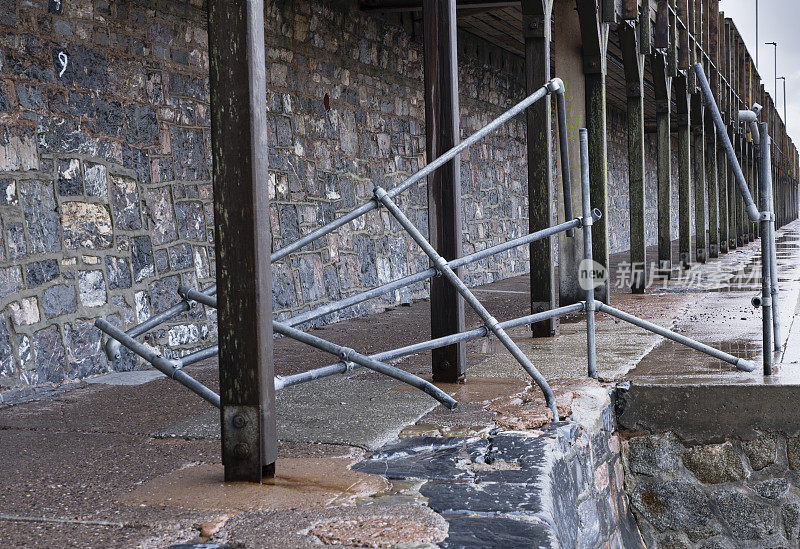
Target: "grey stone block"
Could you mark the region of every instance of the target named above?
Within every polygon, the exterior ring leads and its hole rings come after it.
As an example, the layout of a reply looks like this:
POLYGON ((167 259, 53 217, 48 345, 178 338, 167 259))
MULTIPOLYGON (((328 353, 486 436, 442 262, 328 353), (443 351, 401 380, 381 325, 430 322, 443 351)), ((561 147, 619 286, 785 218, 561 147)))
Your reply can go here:
POLYGON ((75 287, 64 285, 56 285, 50 287, 45 290, 42 296, 42 309, 46 318, 53 318, 65 314, 75 312, 77 305, 75 287))

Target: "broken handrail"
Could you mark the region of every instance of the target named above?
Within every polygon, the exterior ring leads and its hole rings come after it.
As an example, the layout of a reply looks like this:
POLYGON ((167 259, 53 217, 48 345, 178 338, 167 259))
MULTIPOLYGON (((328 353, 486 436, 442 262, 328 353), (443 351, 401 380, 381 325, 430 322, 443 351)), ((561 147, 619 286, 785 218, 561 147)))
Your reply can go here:
POLYGON ((201 383, 182 371, 182 366, 180 362, 166 358, 153 348, 138 342, 132 337, 102 318, 98 318, 95 322, 95 326, 153 365, 157 369, 169 377, 177 381, 216 407, 220 408, 220 396, 201 383))
POLYGON ((725 123, 723 121, 701 63, 696 63, 694 68, 705 102, 705 104, 711 114, 716 130, 717 135, 722 144, 726 154, 729 165, 733 171, 735 180, 745 203, 748 216, 753 223, 760 221, 760 213, 751 195, 741 167, 737 159, 733 146, 727 133, 725 123))
MULTIPOLYGON (((423 179, 454 158, 461 152, 516 116, 533 104, 552 93, 564 94, 564 85, 562 80, 558 78, 553 78, 543 86, 465 139, 432 161, 409 177, 401 183, 387 191, 390 197, 396 196, 423 179)), ((328 234, 367 213, 379 207, 379 202, 373 197, 371 200, 353 210, 272 253, 269 261, 275 262, 300 249, 317 239, 328 234)), ((563 157, 569 158, 566 141, 560 153, 563 157)), ((565 199, 572 193, 569 185, 564 185, 565 199)), ((569 177, 567 169, 566 177, 569 177)))
MULTIPOLYGON (((420 282, 437 275, 438 271, 433 267, 419 272, 331 303, 326 304, 282 321, 289 325, 295 326, 380 296, 409 285, 420 282)), ((453 260, 448 262, 451 268, 455 269, 507 250, 516 247, 549 237, 559 233, 575 229, 582 225, 582 218, 578 218, 525 235, 517 238, 453 260)), ((596 209, 589 214, 597 221, 600 217, 600 211, 596 209)))
POLYGON ((740 370, 748 372, 755 370, 756 366, 754 362, 739 358, 660 326, 615 308, 598 300, 599 301, 595 301, 597 311, 602 312, 681 344, 719 359, 735 366, 740 370))
MULTIPOLYGON (((132 338, 137 337, 149 331, 164 322, 184 312, 187 312, 191 307, 191 301, 184 300, 158 314, 153 316, 142 322, 123 332, 132 338)), ((120 342, 117 338, 109 337, 104 346, 105 353, 111 362, 120 358, 120 342)), ((201 291, 209 295, 215 295, 217 290, 216 283, 201 291)))
POLYGON ((457 406, 457 402, 443 391, 431 383, 415 375, 384 363, 357 352, 353 349, 342 346, 301 331, 279 322, 273 321, 273 331, 334 355, 340 356, 344 361, 355 363, 403 382, 421 390, 429 395, 451 410, 457 406))
MULTIPOLYGON (((385 362, 392 361, 438 348, 483 337, 487 337, 492 334, 485 325, 470 330, 398 348, 369 355, 373 359, 385 362)), ((345 361, 340 361, 336 363, 295 374, 284 376, 275 376, 275 389, 280 390, 287 387, 314 380, 349 372, 352 366, 345 361)), ((501 322, 499 326, 506 330, 543 321, 573 313, 582 312, 585 308, 585 302, 578 303, 501 322)))
POLYGON ((479 301, 458 276, 445 259, 440 255, 393 201, 386 190, 377 185, 374 190, 375 197, 385 207, 425 253, 437 269, 462 297, 466 303, 470 305, 489 329, 520 364, 523 368, 533 379, 543 392, 548 407, 552 411, 554 420, 559 420, 555 396, 547 381, 527 357, 500 326, 498 322, 479 301))
MULTIPOLYGON (((345 363, 355 363, 406 383, 425 392, 450 409, 456 406, 457 402, 435 386, 420 377, 384 363, 375 358, 358 353, 352 349, 347 348, 296 329, 283 322, 273 321, 273 330, 278 333, 335 355, 340 356, 345 363)), ((217 299, 213 296, 209 296, 183 286, 178 291, 188 299, 193 299, 213 308, 217 308, 217 299)))

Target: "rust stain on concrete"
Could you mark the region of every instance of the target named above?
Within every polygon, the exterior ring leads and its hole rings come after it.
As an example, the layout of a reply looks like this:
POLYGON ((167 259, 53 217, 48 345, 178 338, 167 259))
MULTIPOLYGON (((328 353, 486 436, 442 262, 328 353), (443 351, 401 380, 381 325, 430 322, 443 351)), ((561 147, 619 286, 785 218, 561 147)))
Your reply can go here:
POLYGON ((383 477, 349 470, 351 465, 360 460, 360 455, 346 458, 283 458, 279 460, 275 479, 266 479, 262 485, 247 483, 223 483, 223 468, 221 464, 201 464, 174 471, 146 482, 121 498, 121 502, 128 504, 177 507, 192 509, 235 511, 258 509, 281 510, 300 508, 307 509, 346 505, 352 505, 357 498, 363 498, 388 489, 390 483, 383 477))

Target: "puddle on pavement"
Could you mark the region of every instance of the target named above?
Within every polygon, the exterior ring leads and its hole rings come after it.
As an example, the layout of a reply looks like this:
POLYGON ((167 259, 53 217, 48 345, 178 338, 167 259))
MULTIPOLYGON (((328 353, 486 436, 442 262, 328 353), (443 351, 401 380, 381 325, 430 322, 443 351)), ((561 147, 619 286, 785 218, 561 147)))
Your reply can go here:
POLYGON ((147 481, 120 499, 124 503, 138 505, 178 507, 192 509, 235 511, 258 509, 281 510, 298 508, 307 509, 352 504, 358 499, 387 490, 389 486, 388 480, 380 476, 353 471, 348 467, 362 459, 361 455, 345 458, 279 458, 275 479, 265 479, 262 485, 241 482, 223 483, 223 468, 221 464, 203 464, 187 467, 147 481))
MULTIPOLYGON (((730 382, 738 380, 751 382, 758 377, 753 373, 739 371, 732 365, 673 341, 664 341, 639 362, 636 368, 629 374, 629 378, 634 379, 646 378, 650 381, 662 380, 666 383, 684 382, 689 378, 695 379, 699 376, 719 376, 730 382)), ((727 341, 703 341, 708 345, 739 358, 754 360, 761 356, 761 342, 734 340, 727 341)))
POLYGON ((387 489, 367 497, 360 497, 355 499, 356 504, 361 505, 405 505, 412 504, 425 505, 428 499, 420 494, 419 489, 428 481, 424 479, 392 479, 387 489))

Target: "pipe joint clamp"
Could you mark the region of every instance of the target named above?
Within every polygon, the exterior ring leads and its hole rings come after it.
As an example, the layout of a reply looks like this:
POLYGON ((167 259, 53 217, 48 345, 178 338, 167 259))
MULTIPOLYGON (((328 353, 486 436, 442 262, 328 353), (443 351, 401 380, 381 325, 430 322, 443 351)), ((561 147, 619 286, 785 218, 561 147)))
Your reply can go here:
POLYGON ((590 215, 591 216, 583 216, 579 219, 581 219, 581 223, 583 227, 587 227, 592 226, 594 222, 594 218, 590 215))
POLYGON ((495 331, 499 326, 499 321, 494 317, 490 315, 489 315, 486 321, 485 320, 485 325, 489 332, 494 333, 495 331))
POLYGON ((549 94, 556 93, 562 91, 564 87, 563 81, 559 78, 554 78, 547 82, 545 86, 549 94))

